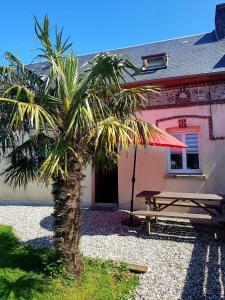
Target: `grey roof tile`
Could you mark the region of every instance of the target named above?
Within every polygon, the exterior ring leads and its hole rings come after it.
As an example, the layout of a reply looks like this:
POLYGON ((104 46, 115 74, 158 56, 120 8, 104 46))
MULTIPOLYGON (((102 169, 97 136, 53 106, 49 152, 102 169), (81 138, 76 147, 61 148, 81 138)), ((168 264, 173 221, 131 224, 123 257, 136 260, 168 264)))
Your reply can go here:
MULTIPOLYGON (((121 54, 127 57, 136 65, 140 68, 142 67, 142 61, 141 57, 151 55, 163 53, 167 53, 168 57, 168 64, 167 68, 139 74, 135 76, 136 81, 148 81, 164 79, 177 78, 181 77, 217 73, 225 73, 225 40, 217 40, 214 31, 213 32, 184 37, 141 45, 125 48, 106 51, 105 52, 121 54)), ((48 75, 48 63, 44 62, 29 65, 27 67, 39 75, 48 75)), ((83 64, 91 60, 97 53, 78 56, 80 66, 82 71, 83 64)), ((133 78, 127 78, 127 82, 134 82, 133 78)))

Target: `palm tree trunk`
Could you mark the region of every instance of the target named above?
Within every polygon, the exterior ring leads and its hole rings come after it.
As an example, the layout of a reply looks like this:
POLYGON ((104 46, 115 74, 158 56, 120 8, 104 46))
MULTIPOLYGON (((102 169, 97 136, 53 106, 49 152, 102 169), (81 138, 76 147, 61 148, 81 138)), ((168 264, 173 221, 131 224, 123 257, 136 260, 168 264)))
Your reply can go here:
POLYGON ((80 164, 79 164, 72 159, 69 165, 68 175, 66 180, 59 177, 54 181, 53 186, 52 194, 53 194, 55 204, 54 209, 54 215, 55 219, 54 224, 54 241, 57 252, 62 259, 67 270, 70 274, 79 279, 81 276, 84 268, 82 258, 79 247, 80 237, 81 214, 80 209, 81 182, 84 177, 80 164))

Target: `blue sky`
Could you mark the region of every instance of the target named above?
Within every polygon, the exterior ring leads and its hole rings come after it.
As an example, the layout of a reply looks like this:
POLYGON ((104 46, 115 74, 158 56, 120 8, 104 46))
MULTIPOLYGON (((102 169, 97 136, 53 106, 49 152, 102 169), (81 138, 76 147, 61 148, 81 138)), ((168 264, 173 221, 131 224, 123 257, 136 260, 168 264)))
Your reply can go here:
POLYGON ((35 50, 39 45, 34 33, 34 25, 33 14, 41 21, 47 13, 51 22, 51 27, 53 32, 55 26, 64 27, 65 35, 70 35, 74 50, 79 54, 85 54, 99 51, 125 47, 132 45, 142 44, 150 42, 211 31, 214 29, 215 5, 223 1, 207 0, 116 0, 65 0, 61 1, 57 0, 13 0, 9 1, 2 1, 1 6, 1 16, 0 20, 1 36, 0 56, 7 50, 14 53, 25 63, 30 63, 37 54, 35 50))

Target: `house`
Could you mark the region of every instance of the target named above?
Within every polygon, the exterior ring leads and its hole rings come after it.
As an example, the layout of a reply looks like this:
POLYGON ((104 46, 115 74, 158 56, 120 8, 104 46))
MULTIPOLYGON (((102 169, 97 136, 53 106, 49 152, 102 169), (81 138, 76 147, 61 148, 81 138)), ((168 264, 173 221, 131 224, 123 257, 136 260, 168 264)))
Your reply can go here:
MULTIPOLYGON (((210 32, 137 46, 113 50, 108 52, 126 55, 140 68, 141 72, 135 75, 135 80, 128 78, 128 87, 151 85, 157 85, 161 87, 161 93, 153 96, 149 100, 148 109, 142 112, 141 116, 145 121, 150 122, 173 135, 188 145, 187 149, 180 150, 150 147, 146 150, 142 148, 138 149, 135 190, 135 194, 145 189, 173 191, 213 193, 225 194, 225 4, 216 5, 215 28, 210 32)), ((121 156, 118 167, 106 175, 93 171, 88 167, 86 171, 85 188, 83 194, 83 205, 88 206, 105 204, 116 205, 121 208, 128 208, 131 196, 131 180, 133 164, 133 153, 132 148, 130 154, 121 156)), ((29 186, 26 191, 22 190, 14 192, 7 187, 2 185, 0 198, 7 199, 51 199, 50 190, 44 187, 40 189, 36 186, 29 186)), ((47 76, 46 63, 38 63, 28 66, 40 76, 47 76)), ((96 54, 91 54, 78 57, 81 65, 91 59, 96 54)), ((135 199, 135 206, 140 207, 144 205, 143 200, 135 199)))

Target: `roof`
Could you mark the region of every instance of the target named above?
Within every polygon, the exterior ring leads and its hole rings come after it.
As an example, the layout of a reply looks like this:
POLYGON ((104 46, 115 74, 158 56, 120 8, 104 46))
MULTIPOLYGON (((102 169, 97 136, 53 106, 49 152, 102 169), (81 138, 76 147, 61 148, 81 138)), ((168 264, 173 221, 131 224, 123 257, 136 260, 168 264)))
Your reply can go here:
MULTIPOLYGON (((142 60, 142 56, 153 55, 163 53, 167 53, 168 57, 168 64, 167 68, 136 74, 135 79, 127 77, 127 82, 143 81, 165 80, 174 78, 212 74, 225 73, 225 40, 217 40, 214 31, 211 32, 200 34, 157 42, 141 45, 106 51, 103 52, 115 53, 123 55, 127 57, 136 65, 141 68, 143 64, 142 60)), ((48 63, 43 62, 32 64, 27 67, 39 75, 48 75, 48 63)), ((83 64, 91 60, 97 53, 78 56, 79 62, 81 69, 83 64)))

